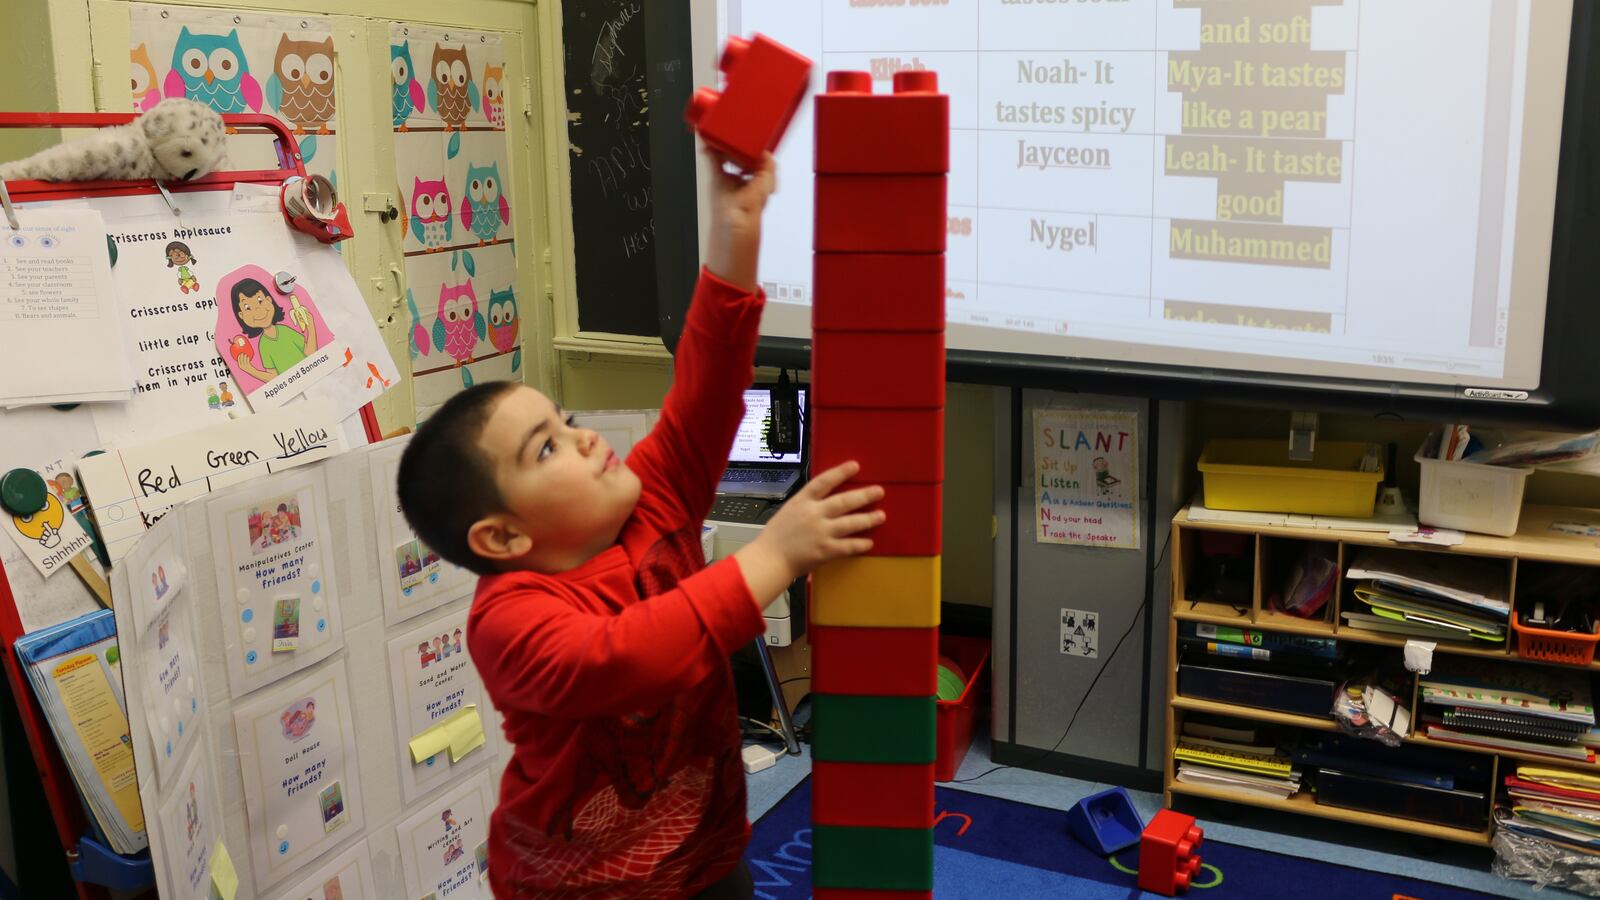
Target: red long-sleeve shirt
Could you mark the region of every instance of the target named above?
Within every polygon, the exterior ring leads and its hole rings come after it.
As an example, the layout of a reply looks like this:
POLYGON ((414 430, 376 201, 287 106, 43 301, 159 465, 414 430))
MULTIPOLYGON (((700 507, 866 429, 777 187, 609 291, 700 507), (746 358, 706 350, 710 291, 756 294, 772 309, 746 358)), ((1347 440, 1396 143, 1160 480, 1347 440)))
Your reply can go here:
POLYGON ((702 270, 676 357, 674 380, 656 427, 626 458, 643 485, 639 501, 615 545, 573 570, 553 575, 524 571, 481 578, 468 621, 468 647, 515 751, 502 777, 499 804, 491 816, 489 877, 496 897, 685 897, 725 877, 737 863, 749 837, 730 653, 763 633, 764 620, 734 560, 705 567, 699 535, 744 409, 741 394, 753 377, 753 355, 764 296, 745 293, 702 270))

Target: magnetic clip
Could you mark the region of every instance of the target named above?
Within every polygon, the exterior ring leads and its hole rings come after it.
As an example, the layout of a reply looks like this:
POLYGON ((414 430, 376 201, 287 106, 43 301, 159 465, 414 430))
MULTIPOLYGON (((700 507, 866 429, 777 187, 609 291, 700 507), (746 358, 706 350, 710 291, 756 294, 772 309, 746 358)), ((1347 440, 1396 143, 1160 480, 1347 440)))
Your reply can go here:
POLYGON ((286 296, 293 293, 295 284, 297 280, 295 275, 286 271, 279 271, 274 275, 275 285, 278 293, 286 296))
POLYGON ((158 181, 154 183, 175 217, 181 215, 181 210, 176 203, 174 198, 165 185, 158 181))

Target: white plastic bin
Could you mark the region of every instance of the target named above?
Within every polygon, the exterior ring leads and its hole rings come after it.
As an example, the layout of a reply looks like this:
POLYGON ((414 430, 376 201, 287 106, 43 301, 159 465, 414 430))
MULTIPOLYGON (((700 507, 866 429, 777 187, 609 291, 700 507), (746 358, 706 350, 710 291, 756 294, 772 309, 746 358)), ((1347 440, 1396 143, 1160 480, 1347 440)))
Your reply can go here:
POLYGON ((1420 448, 1415 458, 1421 467, 1419 522, 1424 525, 1508 537, 1516 533, 1522 507, 1526 480, 1533 468, 1501 466, 1426 458, 1420 448))

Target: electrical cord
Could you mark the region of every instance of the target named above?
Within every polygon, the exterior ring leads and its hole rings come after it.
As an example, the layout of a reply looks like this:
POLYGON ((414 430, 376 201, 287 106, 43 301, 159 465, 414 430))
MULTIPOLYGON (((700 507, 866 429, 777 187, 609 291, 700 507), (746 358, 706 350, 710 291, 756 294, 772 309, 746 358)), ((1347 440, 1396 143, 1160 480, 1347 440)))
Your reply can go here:
MULTIPOLYGON (((1111 652, 1105 659, 1074 710, 1061 736, 1050 749, 1042 752, 1028 763, 1040 761, 1055 753, 1064 742, 1075 724, 1078 715, 1093 692, 1100 679, 1109 668, 1109 665, 1139 622, 1141 613, 1147 613, 1156 592, 1152 592, 1150 600, 1142 601, 1127 629, 1119 639, 1111 652)), ((962 784, 974 782, 995 772, 1016 767, 1015 765, 999 765, 970 778, 953 780, 952 784, 962 784)), ((1172 538, 1170 529, 1161 551, 1146 577, 1152 577, 1164 560, 1172 538)))

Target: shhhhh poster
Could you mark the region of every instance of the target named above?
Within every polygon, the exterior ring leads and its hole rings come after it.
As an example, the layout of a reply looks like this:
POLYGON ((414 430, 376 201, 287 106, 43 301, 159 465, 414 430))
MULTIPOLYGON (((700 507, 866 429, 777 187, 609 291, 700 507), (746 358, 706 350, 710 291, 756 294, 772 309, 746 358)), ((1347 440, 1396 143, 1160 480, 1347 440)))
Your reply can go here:
POLYGON ((1138 550, 1141 546, 1138 527, 1139 487, 1138 414, 1132 411, 1057 409, 1036 409, 1033 413, 1036 510, 1036 538, 1037 542, 1138 550))

